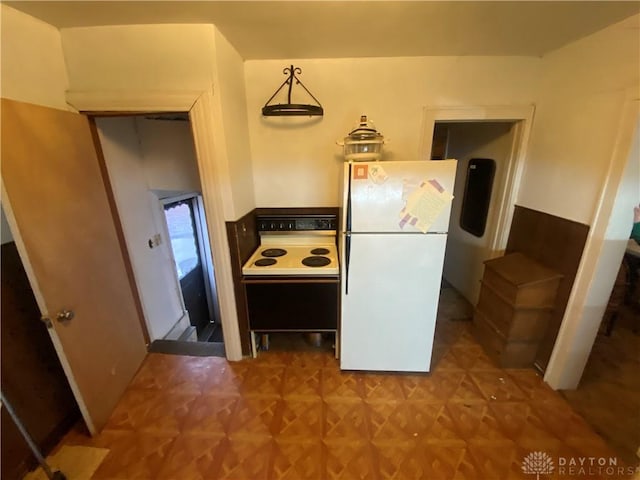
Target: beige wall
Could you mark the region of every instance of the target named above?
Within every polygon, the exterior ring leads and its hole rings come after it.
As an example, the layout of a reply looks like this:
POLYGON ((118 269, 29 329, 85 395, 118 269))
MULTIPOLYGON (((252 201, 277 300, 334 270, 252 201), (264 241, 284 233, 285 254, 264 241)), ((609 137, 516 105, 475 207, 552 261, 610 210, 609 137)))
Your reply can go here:
POLYGON ((1 38, 0 44, 1 97, 66 110, 73 110, 65 102, 65 93, 68 83, 59 31, 54 27, 5 5, 0 4, 1 38))
POLYGON ((247 141, 247 129, 242 60, 233 48, 213 25, 131 25, 61 29, 61 33, 71 90, 97 92, 118 90, 137 91, 213 91, 214 110, 216 169, 220 176, 225 220, 234 220, 254 207, 251 172, 251 161, 247 141))
POLYGON ((210 25, 133 25, 75 28, 61 29, 62 40, 71 91, 146 90, 207 90, 212 84, 212 68, 214 27, 210 25))
POLYGON ((524 174, 519 195, 519 203, 527 207, 587 224, 591 224, 611 155, 622 112, 627 88, 639 89, 640 63, 640 43, 638 34, 640 16, 635 16, 558 50, 542 59, 541 88, 536 100, 536 112, 524 174))
POLYGON ((225 218, 229 220, 235 220, 252 210, 255 206, 253 186, 253 176, 248 126, 245 85, 244 64, 242 59, 230 43, 216 29, 215 40, 215 62, 214 95, 219 101, 219 117, 215 127, 221 129, 220 134, 215 137, 221 140, 216 142, 216 151, 218 155, 224 158, 230 182, 228 186, 233 199, 232 208, 225 211, 225 218))
MULTIPOLYGON (((334 143, 343 139, 362 114, 367 114, 388 141, 384 160, 418 159, 423 132, 423 107, 431 106, 530 104, 534 102, 541 59, 518 57, 407 57, 401 58, 326 59, 292 61, 303 69, 300 79, 326 109, 324 117, 262 117, 261 108, 285 78, 281 70, 290 63, 279 60, 267 61, 246 61, 245 68, 248 113, 256 202, 257 207, 278 206, 335 206, 338 202, 339 175, 343 158, 341 148, 334 143)), ((293 103, 312 102, 301 89, 293 87, 293 103)))
POLYGON ((186 121, 147 119, 143 117, 136 117, 135 126, 139 140, 144 172, 146 177, 146 184, 149 190, 169 190, 179 192, 201 192, 201 188, 190 123, 186 121))

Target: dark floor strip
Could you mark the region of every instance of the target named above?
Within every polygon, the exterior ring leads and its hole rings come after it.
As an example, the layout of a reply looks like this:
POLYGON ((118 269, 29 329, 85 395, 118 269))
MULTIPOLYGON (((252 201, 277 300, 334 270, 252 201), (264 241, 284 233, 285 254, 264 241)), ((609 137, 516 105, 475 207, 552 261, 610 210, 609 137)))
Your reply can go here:
POLYGON ((150 344, 148 351, 154 353, 160 353, 191 356, 208 356, 225 357, 225 351, 224 344, 219 342, 195 342, 166 340, 155 340, 150 344))
POLYGON ((211 342, 224 342, 222 328, 222 326, 216 322, 212 336, 210 337, 208 341, 211 342))

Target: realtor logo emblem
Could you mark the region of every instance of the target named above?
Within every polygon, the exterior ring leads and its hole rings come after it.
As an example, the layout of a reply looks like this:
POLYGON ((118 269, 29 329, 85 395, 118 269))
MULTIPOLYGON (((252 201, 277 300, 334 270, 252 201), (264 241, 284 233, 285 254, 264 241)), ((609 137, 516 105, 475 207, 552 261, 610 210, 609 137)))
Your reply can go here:
POLYGON ((551 474, 554 469, 553 459, 545 452, 530 452, 523 460, 521 469, 522 468, 523 473, 528 474, 536 474, 536 480, 540 480, 540 474, 545 475, 551 474))

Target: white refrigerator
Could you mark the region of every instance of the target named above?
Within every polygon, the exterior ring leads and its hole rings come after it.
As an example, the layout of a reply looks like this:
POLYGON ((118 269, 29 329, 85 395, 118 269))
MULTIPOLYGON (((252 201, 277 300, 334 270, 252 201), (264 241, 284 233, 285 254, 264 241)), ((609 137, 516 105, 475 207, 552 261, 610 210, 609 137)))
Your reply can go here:
POLYGON ((340 356, 341 369, 349 370, 426 372, 430 370, 432 349, 451 206, 451 201, 432 202, 425 198, 422 206, 410 211, 416 215, 417 223, 406 215, 408 203, 415 204, 416 193, 427 183, 435 185, 440 193, 452 197, 457 161, 453 160, 429 161, 355 162, 345 164, 343 192, 342 219, 340 233, 341 295, 340 356), (430 220, 421 224, 421 215, 430 220))

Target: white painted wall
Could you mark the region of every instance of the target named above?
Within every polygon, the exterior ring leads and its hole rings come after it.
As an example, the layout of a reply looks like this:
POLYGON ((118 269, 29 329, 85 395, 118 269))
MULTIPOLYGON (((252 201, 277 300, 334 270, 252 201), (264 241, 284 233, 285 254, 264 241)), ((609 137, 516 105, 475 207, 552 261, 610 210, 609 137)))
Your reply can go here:
POLYGON ((70 28, 61 30, 62 40, 69 79, 69 88, 73 91, 101 92, 110 91, 159 91, 172 92, 190 90, 201 92, 213 90, 214 110, 216 169, 221 180, 225 220, 235 220, 254 207, 251 161, 249 148, 242 60, 235 50, 213 25, 184 25, 140 25, 70 28))
POLYGON ((149 191, 144 159, 140 147, 140 140, 137 134, 134 117, 110 117, 96 119, 100 140, 124 235, 141 301, 147 327, 151 341, 164 337, 184 314, 182 303, 170 248, 170 240, 164 236, 165 228, 158 223, 158 210, 162 212, 162 207, 156 196, 149 191), (150 249, 147 241, 157 234, 162 234, 162 244, 150 249))
POLYGON ((66 28, 60 30, 69 80, 69 88, 74 91, 151 90, 205 90, 211 88, 212 78, 214 25, 136 25, 66 28))
POLYGON ((227 219, 238 219, 256 207, 253 186, 253 174, 249 141, 249 130, 248 126, 244 66, 243 60, 226 38, 216 29, 215 36, 215 53, 214 98, 218 99, 218 120, 214 127, 221 130, 216 137, 221 140, 216 142, 216 153, 223 161, 219 162, 226 166, 230 182, 228 186, 230 194, 233 200, 225 213, 227 219))
POLYGON ((536 97, 536 116, 532 131, 529 151, 518 203, 527 207, 586 224, 591 224, 602 183, 606 173, 627 89, 638 88, 640 75, 640 42, 639 38, 640 16, 636 15, 545 56, 542 61, 540 90, 536 97))
POLYGON ((451 284, 473 305, 477 303, 480 287, 480 283, 484 270, 483 262, 496 254, 490 250, 490 234, 496 227, 499 200, 502 192, 513 142, 513 123, 494 123, 474 122, 472 123, 449 123, 449 140, 448 157, 458 159, 458 163, 447 245, 445 254, 444 277, 451 284), (490 158, 496 160, 496 169, 487 224, 484 235, 479 238, 460 228, 460 219, 468 165, 470 158, 490 158))
POLYGON ((142 159, 142 164, 145 174, 147 188, 154 190, 167 190, 177 192, 201 192, 200 182, 190 123, 185 121, 147 119, 143 117, 135 117, 136 130, 139 140, 142 159))
MULTIPOLYGON (((245 68, 248 113, 256 203, 257 207, 280 206, 336 206, 338 202, 338 187, 343 157, 341 149, 334 142, 343 139, 362 114, 367 114, 382 134, 390 140, 383 158, 387 160, 419 159, 423 129, 422 122, 424 106, 487 105, 526 105, 534 102, 541 60, 537 58, 511 57, 407 57, 403 58, 378 58, 293 60, 293 64, 302 68, 301 81, 324 106, 324 117, 262 117, 261 108, 285 78, 281 71, 290 63, 279 60, 246 61, 245 68)), ((313 102, 300 88, 294 86, 292 101, 313 102)))
POLYGON ((60 33, 55 27, 16 10, 4 4, 0 4, 0 57, 2 63, 0 89, 1 97, 66 110, 74 110, 65 102, 65 90, 69 87, 65 67, 60 33))

